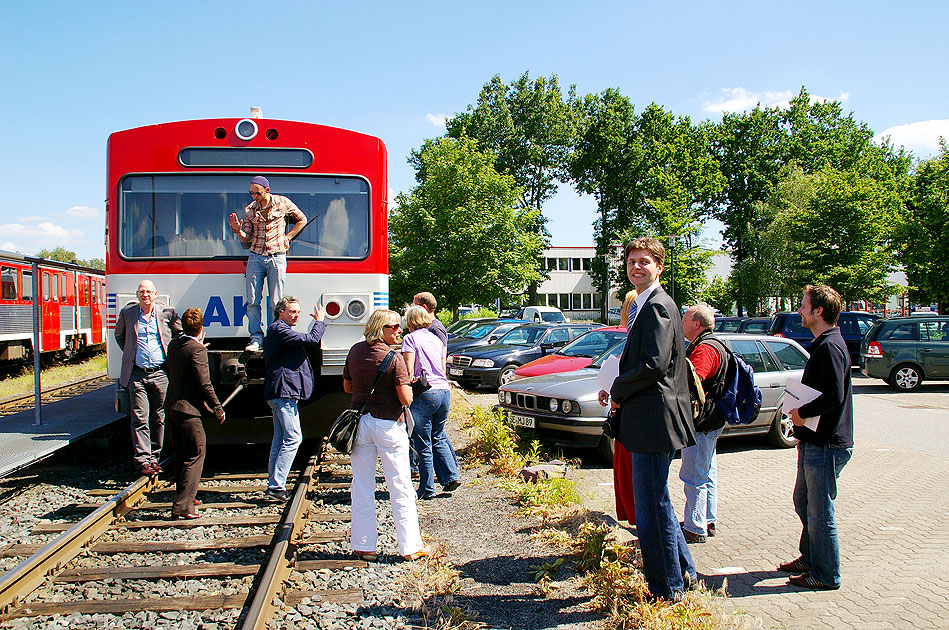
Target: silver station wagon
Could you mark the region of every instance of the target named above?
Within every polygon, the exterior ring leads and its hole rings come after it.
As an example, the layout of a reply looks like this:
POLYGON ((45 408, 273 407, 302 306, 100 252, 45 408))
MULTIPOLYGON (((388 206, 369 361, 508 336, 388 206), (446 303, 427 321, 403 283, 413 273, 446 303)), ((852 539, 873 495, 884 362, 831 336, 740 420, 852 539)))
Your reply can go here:
MULTIPOLYGON (((498 391, 499 404, 494 408, 504 411, 508 424, 533 429, 539 437, 560 446, 597 448, 605 459, 612 460, 612 440, 602 435, 602 425, 608 410, 599 404, 596 377, 600 366, 609 356, 620 356, 625 340, 597 358, 588 368, 522 379, 504 384, 498 391)), ((788 417, 780 414, 788 376, 800 378, 809 355, 798 343, 790 339, 761 335, 729 333, 715 335, 755 371, 755 381, 762 393, 762 406, 757 419, 749 425, 726 426, 723 437, 741 435, 765 435, 772 444, 779 447, 792 447, 796 442, 792 436, 792 426, 788 417)))

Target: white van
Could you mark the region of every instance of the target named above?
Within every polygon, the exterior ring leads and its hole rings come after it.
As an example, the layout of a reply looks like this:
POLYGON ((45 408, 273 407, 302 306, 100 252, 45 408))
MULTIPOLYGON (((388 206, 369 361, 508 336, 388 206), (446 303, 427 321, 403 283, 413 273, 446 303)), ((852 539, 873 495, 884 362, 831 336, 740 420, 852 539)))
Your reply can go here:
POLYGON ((528 306, 523 308, 522 312, 518 318, 537 323, 541 322, 546 323, 560 323, 569 321, 558 307, 540 306, 528 306))

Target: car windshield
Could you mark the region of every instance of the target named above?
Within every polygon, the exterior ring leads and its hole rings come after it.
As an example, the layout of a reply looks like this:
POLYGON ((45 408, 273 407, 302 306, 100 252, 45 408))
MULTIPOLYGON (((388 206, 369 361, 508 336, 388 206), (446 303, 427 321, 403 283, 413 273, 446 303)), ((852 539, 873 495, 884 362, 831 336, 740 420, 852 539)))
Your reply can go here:
POLYGON ((593 361, 590 367, 599 368, 605 361, 611 357, 619 357, 625 346, 625 339, 622 340, 593 361))
POLYGON ((457 335, 463 335, 468 331, 483 323, 480 321, 474 321, 462 319, 454 323, 446 329, 449 333, 457 335))
POLYGON ((741 320, 735 319, 730 319, 726 320, 716 320, 715 330, 722 332, 734 332, 738 330, 741 320))
POLYGON ((601 331, 593 330, 582 335, 563 347, 557 354, 573 357, 586 357, 591 358, 600 356, 604 352, 626 336, 626 333, 621 331, 601 331))
POLYGON ((787 331, 798 334, 808 334, 811 332, 802 325, 800 313, 794 313, 789 315, 786 324, 787 331))
POLYGON ((549 327, 543 326, 521 326, 512 330, 500 339, 499 343, 504 344, 526 346, 534 345, 540 337, 549 327))
POLYGON ((542 321, 546 322, 555 323, 565 322, 566 319, 562 312, 556 311, 550 312, 541 312, 540 314, 542 321))
POLYGON ((493 323, 488 324, 482 324, 474 327, 466 331, 462 336, 473 339, 480 339, 487 336, 499 326, 493 323))

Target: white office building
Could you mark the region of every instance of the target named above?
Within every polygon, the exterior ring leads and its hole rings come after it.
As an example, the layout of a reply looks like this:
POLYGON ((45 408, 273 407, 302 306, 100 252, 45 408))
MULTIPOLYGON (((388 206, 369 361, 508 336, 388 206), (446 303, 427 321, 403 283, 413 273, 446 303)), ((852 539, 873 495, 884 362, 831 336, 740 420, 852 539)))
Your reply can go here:
MULTIPOLYGON (((543 252, 544 266, 550 277, 538 286, 538 305, 557 306, 572 320, 599 320, 601 315, 602 294, 596 289, 591 274, 591 259, 597 255, 594 246, 586 247, 552 247, 543 252)), ((607 307, 621 307, 621 302, 611 297, 607 307)))

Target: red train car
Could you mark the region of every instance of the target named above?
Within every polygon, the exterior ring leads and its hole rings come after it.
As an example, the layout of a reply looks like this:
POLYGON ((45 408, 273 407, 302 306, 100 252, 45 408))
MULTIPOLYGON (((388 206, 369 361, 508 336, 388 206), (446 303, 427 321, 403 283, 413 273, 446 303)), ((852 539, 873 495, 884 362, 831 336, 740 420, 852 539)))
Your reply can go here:
MULTIPOLYGON (((387 195, 386 151, 381 139, 355 132, 316 124, 257 118, 169 122, 112 133, 107 146, 106 259, 108 285, 107 308, 109 375, 118 377, 122 354, 111 333, 121 307, 134 300, 136 287, 144 277, 153 280, 161 301, 182 312, 190 306, 203 309, 212 379, 221 400, 235 396, 226 406, 228 420, 224 427, 206 427, 211 442, 269 441, 270 423, 262 420, 271 414, 262 396, 263 358, 243 352, 248 341, 244 273, 248 251, 226 223, 230 212, 242 217, 244 207, 252 201, 248 188, 253 175, 267 176, 273 193, 289 197, 308 217, 307 227, 291 242, 284 294, 298 297, 305 315, 320 301, 326 308, 328 326, 319 351, 309 358, 318 377, 316 395, 300 408, 305 435, 320 434, 349 398, 342 391, 342 368, 350 347, 362 338, 364 325, 374 308, 388 307, 387 195)), ((311 320, 304 315, 300 328, 311 320)))
POLYGON ((84 351, 104 348, 105 338, 104 314, 105 280, 104 272, 67 263, 43 259, 36 259, 9 252, 0 252, 0 361, 27 361, 32 359, 34 351, 33 336, 33 262, 37 264, 41 318, 40 351, 44 357, 63 359, 74 357, 84 351))

